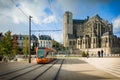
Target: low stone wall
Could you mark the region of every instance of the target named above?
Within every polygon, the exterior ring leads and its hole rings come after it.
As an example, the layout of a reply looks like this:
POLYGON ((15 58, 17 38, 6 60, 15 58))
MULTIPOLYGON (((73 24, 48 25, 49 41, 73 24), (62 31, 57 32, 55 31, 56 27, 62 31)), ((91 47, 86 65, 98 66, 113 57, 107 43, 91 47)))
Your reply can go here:
MULTIPOLYGON (((28 62, 28 56, 26 59, 24 55, 17 55, 16 57, 16 61, 19 62, 28 62)), ((36 55, 31 55, 31 62, 36 62, 36 57, 35 59, 36 55)))
POLYGON ((97 54, 99 50, 100 51, 103 50, 103 53, 106 54, 120 54, 120 48, 115 47, 117 48, 113 48, 107 47, 109 48, 100 48, 88 49, 90 48, 86 49, 80 49, 80 52, 84 51, 89 53, 90 54, 97 54))
MULTIPOLYGON (((17 62, 28 62, 28 57, 27 59, 21 58, 17 58, 17 62)), ((36 58, 31 58, 31 62, 34 63, 36 62, 36 58)))
POLYGON ((120 54, 120 48, 116 47, 117 48, 111 48, 112 55, 113 54, 120 54))

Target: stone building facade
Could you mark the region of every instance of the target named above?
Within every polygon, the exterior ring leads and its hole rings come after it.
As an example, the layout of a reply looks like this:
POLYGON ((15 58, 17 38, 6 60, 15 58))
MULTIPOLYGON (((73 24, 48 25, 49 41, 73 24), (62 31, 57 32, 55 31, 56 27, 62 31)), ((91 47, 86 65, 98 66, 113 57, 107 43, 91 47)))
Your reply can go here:
POLYGON ((38 42, 39 46, 37 47, 42 48, 48 47, 46 48, 52 48, 52 40, 51 36, 47 35, 39 35, 38 38, 38 42))
MULTIPOLYGON (((24 40, 26 36, 28 41, 29 37, 29 35, 25 35, 17 34, 19 35, 15 34, 13 35, 12 36, 13 41, 16 36, 16 40, 18 48, 19 49, 23 49, 24 45, 24 40)), ((31 48, 34 44, 35 47, 38 43, 38 38, 34 35, 32 33, 31 38, 31 48)))
POLYGON ((118 53, 120 52, 119 47, 120 49, 120 38, 114 35, 113 32, 113 25, 107 21, 106 21, 103 19, 97 14, 90 18, 88 16, 86 19, 82 20, 72 19, 73 16, 72 13, 67 11, 67 13, 66 11, 63 17, 63 43, 64 47, 67 47, 73 49, 79 49, 81 51, 89 51, 89 53, 97 53, 97 51, 103 49, 106 54, 113 53, 118 53))

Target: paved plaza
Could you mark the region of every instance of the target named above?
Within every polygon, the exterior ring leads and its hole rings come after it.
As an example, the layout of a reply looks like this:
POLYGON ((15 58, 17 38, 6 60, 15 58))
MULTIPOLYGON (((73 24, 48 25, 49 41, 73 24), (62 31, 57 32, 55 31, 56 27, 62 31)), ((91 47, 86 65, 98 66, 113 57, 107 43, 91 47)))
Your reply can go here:
MULTIPOLYGON (((98 67, 92 64, 92 61, 93 57, 91 60, 86 58, 65 58, 63 59, 58 59, 58 61, 56 60, 49 64, 36 64, 35 62, 31 63, 23 62, 14 62, 4 63, 0 63, 0 80, 120 80, 120 77, 112 74, 108 72, 101 68, 96 68, 98 67), (61 64, 63 60, 63 64, 61 66, 61 64), (55 63, 53 66, 52 64, 55 62, 55 63), (58 75, 55 74, 59 73, 58 74, 58 75)), ((120 70, 120 65, 119 67, 118 66, 116 70, 120 70)), ((114 65, 116 64, 116 66, 118 65, 117 61, 114 65)))

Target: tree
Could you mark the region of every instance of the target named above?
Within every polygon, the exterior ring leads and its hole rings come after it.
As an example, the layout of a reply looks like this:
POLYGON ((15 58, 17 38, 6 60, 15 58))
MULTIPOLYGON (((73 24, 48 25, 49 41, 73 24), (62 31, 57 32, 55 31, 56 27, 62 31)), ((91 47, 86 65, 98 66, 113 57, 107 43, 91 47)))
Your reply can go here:
POLYGON ((11 37, 11 32, 9 31, 7 32, 6 32, 3 38, 0 42, 0 51, 3 56, 3 60, 5 58, 10 59, 12 57, 13 53, 13 43, 11 37))
POLYGON ((24 38, 23 47, 23 51, 22 49, 24 56, 25 54, 25 59, 27 57, 28 51, 28 40, 26 35, 24 38))
POLYGON ((17 54, 18 52, 18 44, 17 39, 17 35, 13 35, 13 54, 17 54))
POLYGON ((0 33, 0 56, 2 56, 2 47, 3 35, 4 34, 0 33))
POLYGON ((61 43, 56 42, 58 41, 53 40, 52 43, 53 46, 51 47, 59 48, 60 44, 61 43))

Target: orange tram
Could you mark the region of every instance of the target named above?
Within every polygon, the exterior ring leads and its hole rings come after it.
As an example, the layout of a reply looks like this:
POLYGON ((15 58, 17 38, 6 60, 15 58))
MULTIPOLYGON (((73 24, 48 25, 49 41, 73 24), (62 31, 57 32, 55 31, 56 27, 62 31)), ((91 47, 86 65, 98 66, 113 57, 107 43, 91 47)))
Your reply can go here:
POLYGON ((53 52, 54 53, 56 53, 56 50, 51 48, 38 48, 37 46, 36 51, 36 61, 38 64, 42 63, 42 64, 51 62, 52 61, 56 59, 52 57, 53 52), (51 55, 51 56, 51 57, 48 58, 47 55, 51 55))

